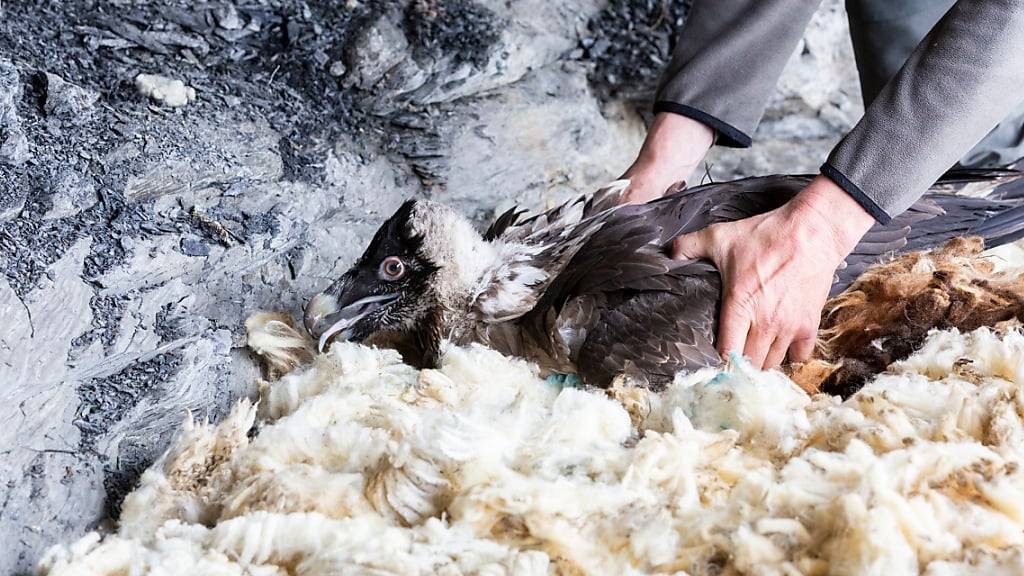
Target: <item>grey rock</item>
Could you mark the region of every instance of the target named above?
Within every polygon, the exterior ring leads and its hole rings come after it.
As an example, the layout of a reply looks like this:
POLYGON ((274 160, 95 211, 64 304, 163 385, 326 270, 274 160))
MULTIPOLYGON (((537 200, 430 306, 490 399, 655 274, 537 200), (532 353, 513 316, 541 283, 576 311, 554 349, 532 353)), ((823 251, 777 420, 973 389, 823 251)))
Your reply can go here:
POLYGON ((532 71, 563 59, 579 43, 579 33, 589 19, 606 5, 602 0, 565 0, 558 2, 543 0, 521 0, 513 3, 491 2, 482 4, 493 14, 494 24, 500 28, 491 45, 476 47, 484 52, 466 62, 465 55, 441 53, 417 58, 415 52, 392 67, 377 86, 371 105, 375 113, 393 113, 402 109, 403 104, 419 106, 453 101, 517 82, 532 71))
POLYGON ((62 172, 54 179, 52 184, 51 207, 44 216, 45 219, 53 219, 70 217, 93 205, 98 199, 95 183, 92 179, 73 170, 68 169, 62 172))
POLYGON ((28 139, 24 131, 15 119, 4 126, 0 126, 0 164, 6 164, 12 166, 18 166, 25 163, 30 157, 30 151, 28 139))
POLYGON ((0 165, 19 166, 30 158, 29 143, 17 111, 17 105, 22 95, 22 87, 19 73, 15 65, 10 60, 0 59, 0 165))
POLYGON ((643 139, 643 128, 636 115, 620 103, 601 104, 588 83, 586 64, 565 62, 537 70, 520 81, 489 93, 490 97, 474 104, 472 109, 449 119, 442 128, 440 147, 448 159, 444 177, 445 189, 436 191, 437 197, 467 213, 486 218, 495 210, 501 211, 517 204, 528 206, 552 205, 582 191, 593 190, 613 180, 625 170, 643 139))
POLYGON ((125 142, 112 149, 102 157, 101 162, 105 165, 112 166, 133 160, 142 154, 142 151, 134 144, 130 142, 125 142))
POLYGON ((346 80, 347 84, 366 90, 373 88, 384 76, 388 71, 408 57, 409 44, 403 31, 393 20, 384 15, 363 30, 355 37, 345 53, 350 72, 346 80))
POLYGON ((242 28, 242 22, 236 8, 233 3, 229 3, 217 9, 213 12, 219 26, 226 30, 237 30, 242 28))
POLYGON ((87 119, 94 105, 100 96, 98 92, 71 83, 52 73, 45 73, 46 85, 46 94, 44 104, 44 110, 47 115, 77 124, 87 119))
MULTIPOLYGON (((73 423, 77 401, 74 383, 67 378, 71 368, 65 363, 74 338, 89 328, 92 319, 89 304, 92 291, 80 278, 84 258, 90 246, 87 240, 75 244, 62 258, 50 267, 54 279, 24 297, 19 296, 0 278, 0 314, 5 320, 0 328, 0 382, 6 383, 4 400, 0 405, 0 418, 6 424, 0 428, 0 444, 5 450, 4 465, 0 467, 0 483, 9 494, 0 504, 0 540, 19 545, 6 547, 12 555, 27 547, 31 552, 47 545, 56 537, 70 537, 84 529, 102 512, 102 494, 99 467, 89 455, 76 451, 79 434, 73 423), (55 515, 53 503, 62 501, 67 510, 55 515)), ((25 558, 30 566, 35 558, 25 558)))
POLYGON ((27 194, 26 190, 22 188, 10 188, 12 189, 0 191, 0 223, 14 218, 20 213, 24 206, 27 194))
POLYGON ((200 256, 208 256, 210 253, 210 249, 208 245, 199 240, 191 238, 182 238, 180 245, 181 252, 186 255, 195 257, 200 256))
POLYGON ((17 103, 21 96, 22 92, 19 73, 15 65, 9 60, 0 58, 0 125, 11 121, 15 116, 17 103))
POLYGON ((135 175, 130 177, 125 185, 125 195, 134 199, 145 199, 168 195, 193 194, 193 200, 211 195, 218 195, 222 190, 241 182, 261 182, 274 181, 283 175, 283 159, 276 153, 280 136, 271 129, 263 119, 221 127, 206 125, 195 126, 185 146, 181 146, 186 142, 175 142, 177 151, 166 154, 152 154, 155 158, 137 167, 135 175), (200 164, 193 160, 200 156, 207 159, 200 164))

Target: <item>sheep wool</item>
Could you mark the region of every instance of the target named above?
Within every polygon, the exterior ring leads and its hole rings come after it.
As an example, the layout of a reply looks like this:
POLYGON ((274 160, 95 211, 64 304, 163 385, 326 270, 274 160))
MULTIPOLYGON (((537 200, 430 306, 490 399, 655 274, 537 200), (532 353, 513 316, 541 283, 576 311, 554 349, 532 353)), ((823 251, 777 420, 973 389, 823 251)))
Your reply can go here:
POLYGON ((1024 573, 1024 334, 983 328, 969 333, 933 331, 919 352, 892 366, 847 401, 821 394, 809 396, 780 372, 760 372, 735 358, 724 371, 706 370, 680 377, 659 394, 618 382, 607 393, 559 386, 540 378, 534 366, 481 347, 449 347, 438 370, 407 367, 396 352, 340 342, 309 365, 267 386, 258 407, 245 399, 218 425, 187 420, 169 451, 143 475, 139 487, 126 498, 116 534, 90 533, 73 544, 52 546, 37 568, 45 576, 415 574, 584 574, 943 575, 1024 573))

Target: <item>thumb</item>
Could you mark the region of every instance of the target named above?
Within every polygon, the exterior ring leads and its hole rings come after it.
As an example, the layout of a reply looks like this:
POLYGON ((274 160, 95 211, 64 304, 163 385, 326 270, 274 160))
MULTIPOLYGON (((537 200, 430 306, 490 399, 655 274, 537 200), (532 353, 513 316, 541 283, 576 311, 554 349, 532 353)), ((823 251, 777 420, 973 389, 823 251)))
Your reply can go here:
POLYGON ((712 257, 711 256, 706 229, 700 231, 682 235, 673 240, 672 258, 678 260, 686 260, 712 257))

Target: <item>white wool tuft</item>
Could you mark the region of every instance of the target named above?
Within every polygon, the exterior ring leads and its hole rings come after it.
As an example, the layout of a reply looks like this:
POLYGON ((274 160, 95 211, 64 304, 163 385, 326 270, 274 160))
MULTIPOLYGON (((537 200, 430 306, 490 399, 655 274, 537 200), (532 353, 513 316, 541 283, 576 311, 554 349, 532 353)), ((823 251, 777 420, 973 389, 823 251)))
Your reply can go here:
POLYGON ((548 385, 532 365, 477 346, 447 349, 440 369, 418 371, 402 363, 396 352, 339 342, 306 370, 287 375, 267 389, 262 400, 267 419, 250 440, 255 408, 244 401, 217 427, 188 421, 168 454, 143 476, 140 487, 128 497, 118 533, 104 537, 92 532, 74 544, 54 546, 38 565, 43 575, 200 574, 260 575, 365 573, 384 574, 928 574, 1020 574, 1024 566, 1024 335, 981 330, 970 333, 935 332, 919 353, 895 365, 846 402, 822 395, 809 397, 779 372, 760 372, 735 359, 726 371, 705 370, 680 378, 661 394, 618 385, 607 394, 548 385))
POLYGON ((245 322, 248 347, 263 359, 270 379, 276 379, 281 375, 289 372, 312 359, 314 343, 303 333, 293 327, 290 316, 280 313, 259 312, 248 317, 245 322))
POLYGON ((804 407, 810 403, 810 398, 786 376, 776 371, 761 372, 751 367, 746 360, 734 355, 731 359, 733 369, 718 373, 711 379, 701 376, 681 376, 667 393, 674 396, 672 405, 681 407, 694 426, 704 431, 734 430, 740 433, 740 439, 752 448, 760 448, 787 453, 800 445, 810 431, 810 426, 804 407))

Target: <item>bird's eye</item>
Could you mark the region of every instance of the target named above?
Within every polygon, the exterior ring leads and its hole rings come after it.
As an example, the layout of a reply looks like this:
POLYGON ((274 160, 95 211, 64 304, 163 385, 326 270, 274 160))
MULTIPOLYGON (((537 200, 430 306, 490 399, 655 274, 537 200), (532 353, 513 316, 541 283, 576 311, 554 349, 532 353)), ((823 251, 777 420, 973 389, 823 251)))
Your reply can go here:
POLYGON ((380 277, 385 280, 398 280, 404 275, 405 269, 404 264, 401 259, 395 256, 386 257, 381 263, 380 268, 380 277))

